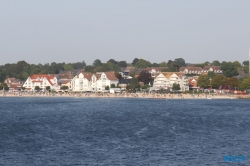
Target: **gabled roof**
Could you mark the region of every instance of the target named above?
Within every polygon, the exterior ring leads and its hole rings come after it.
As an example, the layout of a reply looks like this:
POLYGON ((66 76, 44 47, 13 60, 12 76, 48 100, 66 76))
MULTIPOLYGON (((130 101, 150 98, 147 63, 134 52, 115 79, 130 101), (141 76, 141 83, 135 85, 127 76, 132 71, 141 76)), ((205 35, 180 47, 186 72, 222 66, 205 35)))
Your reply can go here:
POLYGON ((54 85, 53 84, 51 81, 51 79, 54 79, 56 77, 54 75, 44 74, 35 74, 31 76, 30 75, 30 80, 31 78, 32 82, 43 82, 35 79, 40 78, 46 78, 47 80, 50 84, 50 85, 54 85))
POLYGON ((104 72, 108 79, 111 80, 120 80, 115 76, 114 72, 104 72))
POLYGON ((90 81, 92 76, 93 76, 93 73, 87 72, 83 72, 81 73, 85 76, 83 77, 90 81))
POLYGON ((156 77, 160 75, 161 74, 162 74, 167 78, 171 77, 174 73, 175 74, 180 78, 183 78, 181 77, 185 76, 185 74, 181 72, 162 72, 158 74, 157 73, 156 77))

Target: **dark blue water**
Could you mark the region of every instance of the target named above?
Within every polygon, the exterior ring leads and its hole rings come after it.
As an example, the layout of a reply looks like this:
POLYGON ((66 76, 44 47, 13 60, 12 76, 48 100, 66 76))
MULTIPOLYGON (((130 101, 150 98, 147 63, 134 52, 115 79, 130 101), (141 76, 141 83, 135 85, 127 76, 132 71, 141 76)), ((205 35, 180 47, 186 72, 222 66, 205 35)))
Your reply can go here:
POLYGON ((22 165, 27 166, 45 165, 43 166, 58 165, 133 165, 138 166, 143 165, 210 165, 214 166, 219 165, 250 165, 250 109, 250 100, 171 100, 141 99, 94 99, 72 98, 0 98, 0 165, 6 165, 17 166, 22 165), (244 155, 246 159, 244 162, 236 163, 226 163, 222 157, 226 155, 244 155))

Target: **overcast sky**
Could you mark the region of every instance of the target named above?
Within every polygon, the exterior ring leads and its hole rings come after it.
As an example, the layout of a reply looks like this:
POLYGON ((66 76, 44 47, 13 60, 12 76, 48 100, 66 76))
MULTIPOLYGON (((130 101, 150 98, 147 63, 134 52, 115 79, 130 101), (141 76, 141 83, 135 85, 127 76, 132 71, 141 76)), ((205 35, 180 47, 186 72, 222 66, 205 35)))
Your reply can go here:
POLYGON ((0 0, 0 65, 7 63, 15 63, 21 60, 36 64, 40 63, 63 62, 67 63, 72 62, 76 62, 84 60, 87 64, 91 64, 95 59, 99 59, 104 62, 112 58, 118 61, 125 60, 130 63, 135 58, 141 58, 158 63, 164 61, 173 60, 176 58, 184 58, 186 62, 195 63, 217 60, 222 61, 233 61, 237 60, 241 62, 248 59, 250 42, 250 0, 129 0, 17 0, 0 0))

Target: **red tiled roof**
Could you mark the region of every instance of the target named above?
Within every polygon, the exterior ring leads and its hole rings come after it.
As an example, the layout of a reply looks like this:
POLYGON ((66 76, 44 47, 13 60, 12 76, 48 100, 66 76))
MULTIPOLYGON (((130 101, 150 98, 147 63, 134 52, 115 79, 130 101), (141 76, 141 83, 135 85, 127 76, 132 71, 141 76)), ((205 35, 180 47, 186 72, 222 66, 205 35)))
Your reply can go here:
POLYGON ((35 74, 29 77, 32 79, 34 79, 46 77, 49 81, 49 79, 54 79, 55 76, 54 75, 44 74, 35 74))
POLYGON ((116 78, 114 72, 104 72, 109 80, 119 80, 117 77, 116 78))
POLYGON ((41 78, 46 78, 50 84, 50 85, 54 85, 53 84, 50 79, 54 79, 56 77, 54 75, 44 74, 35 74, 29 77, 34 81, 31 82, 43 82, 41 81, 37 81, 34 79, 41 78))
POLYGON ((93 76, 93 74, 89 72, 83 72, 81 73, 85 76, 83 77, 90 81, 92 76, 93 76))

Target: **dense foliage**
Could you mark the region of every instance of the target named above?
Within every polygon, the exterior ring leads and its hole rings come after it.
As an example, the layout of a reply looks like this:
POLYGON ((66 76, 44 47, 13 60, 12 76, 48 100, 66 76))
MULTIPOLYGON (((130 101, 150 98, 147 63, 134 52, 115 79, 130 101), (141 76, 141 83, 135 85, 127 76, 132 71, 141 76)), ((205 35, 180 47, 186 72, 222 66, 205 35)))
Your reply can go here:
POLYGON ((41 64, 36 65, 34 64, 28 64, 28 63, 24 61, 20 61, 15 64, 7 64, 0 66, 0 82, 5 82, 3 81, 7 78, 14 77, 21 80, 26 80, 30 75, 37 74, 57 74, 62 70, 82 69, 82 68, 86 66, 86 64, 83 60, 83 62, 71 63, 65 64, 64 62, 62 63, 57 63, 53 62, 50 64, 47 63, 43 65, 41 64))

